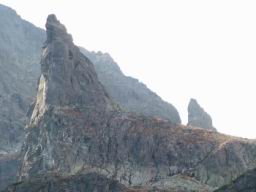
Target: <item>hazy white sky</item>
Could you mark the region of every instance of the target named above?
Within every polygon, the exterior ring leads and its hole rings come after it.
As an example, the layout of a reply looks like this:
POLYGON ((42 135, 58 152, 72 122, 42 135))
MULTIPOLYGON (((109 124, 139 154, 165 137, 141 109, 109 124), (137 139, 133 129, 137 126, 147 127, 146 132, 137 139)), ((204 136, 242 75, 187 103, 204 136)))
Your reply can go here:
POLYGON ((181 115, 184 124, 187 120, 187 105, 191 97, 196 98, 201 105, 212 117, 214 125, 220 132, 243 137, 256 138, 256 94, 255 90, 256 78, 255 70, 256 58, 256 0, 192 0, 118 0, 46 0, 42 1, 30 0, 0 0, 0 3, 11 6, 25 19, 43 28, 48 14, 55 13, 61 22, 65 24, 68 30, 72 34, 76 44, 80 45, 90 50, 99 50, 110 53, 117 62, 125 74, 138 78, 164 99, 176 106, 181 115))

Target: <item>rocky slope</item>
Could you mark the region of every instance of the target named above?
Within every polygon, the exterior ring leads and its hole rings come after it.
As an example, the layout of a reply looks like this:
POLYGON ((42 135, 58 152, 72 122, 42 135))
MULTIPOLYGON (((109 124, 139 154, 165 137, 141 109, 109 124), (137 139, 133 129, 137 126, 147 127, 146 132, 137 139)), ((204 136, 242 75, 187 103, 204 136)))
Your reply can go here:
POLYGON ((85 48, 80 48, 83 53, 93 62, 99 79, 115 102, 125 110, 132 112, 139 113, 149 116, 159 117, 162 118, 167 119, 175 123, 179 123, 181 122, 179 114, 174 106, 164 101, 157 95, 146 87, 147 86, 132 77, 128 77, 124 75, 116 63, 109 54, 105 53, 97 52, 90 52, 84 49, 85 48))
POLYGON ((178 187, 185 191, 193 191, 192 185, 188 184, 186 189, 183 185, 187 183, 196 183, 206 191, 212 187, 217 187, 227 183, 245 171, 256 166, 256 142, 220 134, 216 132, 198 128, 190 128, 166 120, 122 112, 110 99, 97 77, 93 64, 79 50, 72 42, 72 37, 66 31, 65 27, 58 21, 54 15, 50 15, 46 23, 47 39, 43 49, 41 64, 42 72, 38 86, 37 100, 32 115, 31 120, 26 130, 26 138, 22 150, 23 158, 21 172, 21 179, 34 177, 39 174, 46 174, 57 173, 63 176, 72 175, 79 173, 95 172, 117 180, 127 186, 165 186, 167 190, 173 184, 183 180, 178 187))
POLYGON ((45 39, 43 30, 42 30, 23 20, 17 15, 15 11, 0 4, 0 80, 0 155, 14 151, 14 152, 19 150, 23 136, 23 130, 25 123, 25 115, 29 105, 32 101, 33 97, 36 93, 36 81, 40 74, 39 66, 38 62, 40 58, 40 52, 43 41, 45 39))
POLYGON ((198 127, 213 130, 217 130, 213 127, 212 123, 212 120, 209 114, 206 112, 204 110, 198 103, 195 99, 191 99, 188 106, 188 126, 198 127))
POLYGON ((256 169, 254 169, 247 172, 241 176, 239 177, 230 184, 220 188, 219 190, 216 190, 216 192, 256 192, 256 169))

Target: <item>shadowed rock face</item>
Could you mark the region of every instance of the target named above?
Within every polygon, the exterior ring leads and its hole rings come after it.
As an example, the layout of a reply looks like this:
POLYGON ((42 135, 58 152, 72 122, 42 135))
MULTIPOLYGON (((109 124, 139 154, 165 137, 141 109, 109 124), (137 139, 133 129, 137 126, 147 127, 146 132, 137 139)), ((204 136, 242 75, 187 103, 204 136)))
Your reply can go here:
MULTIPOLYGON (((37 100, 30 123, 26 131, 26 138, 22 150, 23 158, 21 172, 21 178, 32 178, 39 174, 57 173, 61 175, 94 172, 113 178, 128 186, 142 185, 157 186, 161 180, 168 185, 178 179, 177 175, 185 176, 182 178, 189 179, 191 184, 198 180, 198 185, 202 182, 216 187, 229 182, 247 169, 256 165, 256 144, 252 141, 226 136, 213 131, 195 128, 191 129, 181 125, 170 122, 171 121, 124 113, 110 101, 104 89, 99 82, 93 66, 89 60, 79 52, 78 48, 73 44, 72 39, 62 24, 58 21, 54 15, 49 15, 46 26, 48 37, 43 49, 41 65, 42 73, 38 88, 37 100)), ((189 189, 185 191, 194 191, 189 189)))
POLYGON ((209 114, 205 112, 203 108, 199 105, 195 99, 191 99, 188 106, 188 125, 191 126, 203 128, 207 129, 216 130, 213 126, 212 124, 212 120, 209 114))
POLYGON ((251 170, 240 176, 235 180, 232 183, 220 188, 214 192, 256 192, 256 169, 253 170, 251 170))
POLYGON ((96 108, 103 111, 108 107, 112 108, 112 104, 107 94, 98 79, 92 63, 85 57, 73 43, 71 35, 66 32, 66 28, 56 19, 55 15, 50 15, 47 19, 46 27, 47 33, 47 39, 43 51, 41 62, 41 75, 38 88, 37 101, 32 116, 32 120, 35 120, 38 116, 38 114, 43 114, 45 109, 46 111, 49 106, 54 106, 63 107, 67 106, 71 107, 79 107, 96 108))

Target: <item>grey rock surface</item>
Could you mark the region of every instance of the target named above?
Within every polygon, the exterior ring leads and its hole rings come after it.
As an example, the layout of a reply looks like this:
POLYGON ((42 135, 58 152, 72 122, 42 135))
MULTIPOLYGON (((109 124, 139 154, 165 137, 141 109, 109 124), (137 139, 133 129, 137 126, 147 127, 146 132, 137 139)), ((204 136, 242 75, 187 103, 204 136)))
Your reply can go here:
POLYGON ((0 191, 5 188, 10 184, 17 182, 18 178, 18 173, 20 166, 20 162, 21 164, 18 153, 14 153, 12 154, 4 155, 0 155, 0 191))
POLYGON ((39 64, 38 62, 40 58, 40 52, 44 37, 44 31, 21 19, 12 9, 0 4, 0 80, 0 155, 12 152, 19 151, 23 138, 26 115, 29 105, 33 100, 33 98, 36 93, 36 82, 40 74, 39 64))
POLYGON ((195 99, 191 99, 188 106, 188 126, 191 126, 203 128, 213 130, 217 130, 213 127, 212 123, 212 119, 210 115, 206 112, 204 110, 198 103, 195 99))
POLYGON ((69 192, 128 192, 128 189, 123 185, 114 180, 109 179, 103 176, 93 173, 88 174, 84 175, 83 174, 72 176, 65 177, 61 177, 56 175, 43 175, 39 177, 30 180, 17 183, 8 187, 7 189, 3 190, 3 192, 60 192, 64 192, 62 191, 69 192))
POLYGON ((41 60, 41 74, 38 87, 37 101, 32 115, 32 119, 39 114, 43 114, 45 109, 49 106, 54 106, 63 107, 68 106, 79 107, 96 108, 104 111, 106 107, 112 107, 112 102, 108 96, 108 95, 99 81, 93 65, 89 59, 82 54, 78 48, 73 43, 72 36, 67 33, 65 26, 60 23, 56 18, 55 15, 50 15, 47 19, 46 27, 47 33, 47 39, 43 48, 43 52, 41 60))
POLYGON ((214 192, 256 192, 256 169, 254 169, 247 172, 240 176, 229 184, 220 188, 214 192))

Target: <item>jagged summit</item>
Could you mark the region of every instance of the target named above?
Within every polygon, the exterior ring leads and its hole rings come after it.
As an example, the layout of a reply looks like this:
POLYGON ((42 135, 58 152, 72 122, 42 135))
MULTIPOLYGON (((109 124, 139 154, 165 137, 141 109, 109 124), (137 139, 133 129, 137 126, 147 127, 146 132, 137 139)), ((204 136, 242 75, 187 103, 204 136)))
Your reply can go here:
POLYGON ((59 22, 55 15, 48 15, 46 26, 47 39, 44 45, 41 61, 41 75, 39 83, 36 103, 32 117, 32 119, 39 114, 46 110, 48 105, 55 106, 72 106, 100 108, 102 110, 107 107, 111 107, 111 102, 107 94, 98 79, 93 65, 87 57, 80 53, 79 48, 73 44, 72 37, 67 31, 64 25, 59 22))
POLYGON ((216 130, 213 126, 212 124, 212 120, 209 114, 206 112, 204 110, 198 103, 196 99, 191 98, 188 107, 188 125, 189 125, 202 128, 216 130))
POLYGON ((62 24, 60 22, 54 14, 50 14, 47 18, 46 26, 47 40, 46 42, 49 43, 55 40, 61 40, 68 41, 72 42, 73 40, 71 35, 67 33, 66 27, 62 24))

